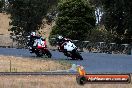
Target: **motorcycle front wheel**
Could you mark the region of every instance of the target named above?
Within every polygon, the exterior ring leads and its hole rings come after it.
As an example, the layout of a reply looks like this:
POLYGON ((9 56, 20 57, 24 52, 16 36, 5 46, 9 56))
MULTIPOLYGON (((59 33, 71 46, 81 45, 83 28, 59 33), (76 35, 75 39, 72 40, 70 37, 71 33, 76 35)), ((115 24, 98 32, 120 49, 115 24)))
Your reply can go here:
POLYGON ((51 58, 52 56, 51 52, 48 50, 47 49, 45 53, 48 58, 51 58))
POLYGON ((40 50, 36 50, 38 51, 35 51, 36 56, 38 57, 42 57, 43 56, 43 52, 40 50))
POLYGON ((83 60, 82 55, 81 57, 80 53, 75 50, 73 50, 73 52, 74 58, 72 59, 78 59, 83 60))

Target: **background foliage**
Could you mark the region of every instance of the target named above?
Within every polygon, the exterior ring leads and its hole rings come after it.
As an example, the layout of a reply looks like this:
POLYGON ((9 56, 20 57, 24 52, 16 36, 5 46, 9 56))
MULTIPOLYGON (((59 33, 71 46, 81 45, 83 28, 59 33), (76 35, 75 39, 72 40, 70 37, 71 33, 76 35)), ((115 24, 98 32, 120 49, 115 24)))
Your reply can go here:
POLYGON ((12 31, 15 35, 22 34, 24 37, 24 34, 26 34, 32 31, 39 30, 41 26, 43 18, 44 18, 47 12, 47 11, 52 3, 51 2, 50 0, 49 1, 47 0, 48 1, 44 0, 16 0, 12 2, 10 2, 9 11, 10 15, 11 13, 11 20, 12 20, 10 24, 12 26, 11 29, 8 30, 12 31))
POLYGON ((56 25, 53 28, 52 33, 51 31, 51 36, 54 35, 58 35, 56 34, 62 35, 66 37, 68 37, 72 39, 85 40, 86 37, 95 26, 95 21, 96 21, 94 12, 94 8, 92 7, 88 1, 84 0, 60 0, 60 2, 58 4, 58 16, 56 21, 56 25))
MULTIPOLYGON (((42 21, 45 17, 51 20, 48 22, 52 22, 53 18, 51 17, 56 17, 55 21, 56 25, 52 28, 52 33, 51 31, 50 38, 55 35, 60 34, 66 37, 68 37, 72 39, 84 40, 95 41, 109 42, 124 43, 131 43, 132 41, 132 1, 130 0, 58 0, 9 0, 9 3, 7 11, 11 16, 11 20, 10 24, 11 28, 8 30, 14 32, 11 34, 16 35, 21 35, 21 37, 23 37, 22 41, 24 40, 26 35, 30 32, 33 31, 38 30, 42 27, 40 26, 44 23, 42 21), (96 21, 95 13, 99 8, 99 12, 102 12, 103 14, 99 23, 95 23, 96 21), (103 25, 104 27, 103 29, 106 31, 100 31, 100 30, 103 25), (51 12, 50 16, 47 17, 47 13, 51 12), (51 6, 55 10, 50 10, 51 6)), ((4 4, 4 0, 0 0, 0 8, 3 8, 4 4)))
POLYGON ((103 24, 105 25, 106 29, 117 36, 115 41, 119 43, 129 43, 131 42, 132 34, 132 7, 131 9, 132 5, 132 1, 128 0, 102 0, 102 1, 104 8, 103 24))

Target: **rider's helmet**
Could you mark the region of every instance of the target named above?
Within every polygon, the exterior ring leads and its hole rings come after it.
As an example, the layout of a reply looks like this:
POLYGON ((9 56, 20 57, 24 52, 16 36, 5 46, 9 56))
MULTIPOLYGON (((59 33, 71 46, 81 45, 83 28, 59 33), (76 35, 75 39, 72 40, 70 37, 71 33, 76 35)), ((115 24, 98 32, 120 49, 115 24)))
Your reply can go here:
POLYGON ((63 36, 59 35, 61 36, 58 36, 59 41, 60 40, 63 39, 63 36))
POLYGON ((31 36, 36 36, 36 32, 31 32, 31 36))

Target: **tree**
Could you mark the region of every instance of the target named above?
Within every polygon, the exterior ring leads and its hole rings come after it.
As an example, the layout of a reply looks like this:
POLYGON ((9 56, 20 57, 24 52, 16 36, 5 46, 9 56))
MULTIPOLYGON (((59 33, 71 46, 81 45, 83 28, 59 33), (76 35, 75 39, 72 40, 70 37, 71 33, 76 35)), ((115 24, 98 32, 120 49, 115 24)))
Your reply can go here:
POLYGON ((60 2, 58 4, 58 18, 57 16, 56 24, 53 28, 51 34, 51 36, 54 35, 58 34, 61 35, 68 37, 72 39, 85 40, 86 36, 91 32, 89 31, 95 27, 96 18, 95 20, 94 8, 89 4, 89 1, 83 0, 60 0, 60 2))
MULTIPOLYGON (((118 39, 120 39, 120 43, 123 39, 127 39, 129 38, 130 40, 132 33, 132 7, 131 9, 132 5, 132 2, 129 0, 103 0, 103 4, 105 11, 103 18, 104 16, 104 23, 107 30, 112 32, 112 33, 116 34, 118 39)), ((127 43, 131 43, 129 42, 131 41, 127 42, 127 43)))
POLYGON ((90 2, 93 6, 94 4, 95 9, 96 19, 96 23, 99 27, 101 24, 101 19, 104 12, 103 5, 103 0, 90 0, 90 2))
POLYGON ((43 20, 46 15, 48 10, 57 0, 9 0, 9 4, 8 13, 11 14, 11 18, 10 16, 11 22, 10 21, 11 28, 8 30, 13 32, 11 33, 14 35, 18 35, 22 36, 18 38, 21 38, 20 41, 24 41, 25 40, 25 36, 29 34, 31 31, 35 31, 40 29, 42 24, 43 24, 43 20))
POLYGON ((1 12, 4 5, 5 1, 4 3, 4 0, 0 0, 0 10, 1 12))
POLYGON ((22 34, 22 35, 27 33, 31 31, 34 31, 39 29, 42 23, 42 19, 43 19, 47 11, 48 5, 46 4, 48 3, 44 1, 46 0, 16 0, 12 2, 9 9, 10 9, 9 11, 11 15, 11 18, 12 22, 11 20, 10 25, 12 25, 11 29, 8 30, 12 31, 15 35, 21 34, 22 34))

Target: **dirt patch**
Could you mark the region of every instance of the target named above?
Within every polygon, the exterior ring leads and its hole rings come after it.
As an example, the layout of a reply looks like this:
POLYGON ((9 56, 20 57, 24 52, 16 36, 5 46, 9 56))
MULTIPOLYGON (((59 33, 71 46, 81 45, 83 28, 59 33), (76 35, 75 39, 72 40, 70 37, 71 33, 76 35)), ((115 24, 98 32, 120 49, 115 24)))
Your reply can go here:
POLYGON ((49 58, 34 58, 36 57, 32 58, 24 58, 20 57, 8 56, 0 56, 0 72, 11 72, 9 71, 14 72, 38 72, 51 71, 62 70, 66 70, 70 68, 72 66, 68 63, 60 61, 56 61, 49 58))
POLYGON ((11 16, 4 13, 0 13, 0 46, 12 46, 12 40, 10 38, 10 34, 11 32, 7 30, 10 28, 9 23, 11 21, 9 17, 11 16))
POLYGON ((11 16, 3 13, 0 13, 0 34, 6 35, 4 34, 10 34, 10 31, 7 30, 10 28, 9 23, 11 21, 9 17, 11 16))
POLYGON ((43 25, 41 25, 41 27, 39 31, 40 33, 41 31, 41 35, 46 38, 47 44, 49 48, 52 48, 52 46, 50 46, 49 41, 50 32, 52 31, 52 28, 55 24, 55 22, 48 23, 47 24, 46 19, 43 20, 43 25))

